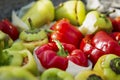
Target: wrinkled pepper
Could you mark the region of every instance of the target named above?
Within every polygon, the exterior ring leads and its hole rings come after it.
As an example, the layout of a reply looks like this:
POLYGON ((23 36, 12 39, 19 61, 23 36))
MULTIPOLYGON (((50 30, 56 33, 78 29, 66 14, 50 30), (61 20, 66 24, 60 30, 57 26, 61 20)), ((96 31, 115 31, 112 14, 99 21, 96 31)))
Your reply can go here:
POLYGON ((81 72, 75 76, 75 80, 105 80, 103 76, 104 75, 102 75, 95 71, 91 70, 85 70, 81 72))
POLYGON ((95 71, 102 75, 104 75, 102 76, 106 79, 104 80, 120 80, 120 57, 114 54, 106 54, 108 55, 104 55, 99 58, 93 69, 95 71))
POLYGON ((100 50, 93 46, 92 41, 92 39, 94 35, 86 35, 82 40, 80 44, 80 48, 85 54, 93 63, 94 64, 97 62, 98 58, 105 54, 106 54, 106 53, 100 50))
POLYGON ((52 68, 48 69, 42 73, 41 78, 40 80, 74 80, 73 76, 70 74, 60 69, 56 68, 52 68))
POLYGON ((88 60, 86 56, 84 54, 80 49, 76 49, 76 47, 74 45, 65 43, 60 43, 60 41, 56 40, 53 42, 49 43, 37 48, 36 50, 35 48, 34 54, 38 59, 39 60, 39 64, 41 63, 42 66, 46 69, 54 67, 59 68, 63 70, 67 70, 66 69, 68 65, 68 60, 72 61, 73 62, 78 65, 83 66, 88 66, 88 60))
POLYGON ((62 19, 58 21, 50 28, 54 31, 50 34, 50 41, 55 40, 60 40, 58 41, 63 42, 75 45, 78 49, 80 42, 83 37, 82 33, 79 31, 77 27, 71 24, 70 24, 69 20, 65 19, 62 19))
POLYGON ((93 46, 94 46, 98 49, 103 51, 108 54, 111 53, 115 54, 119 56, 120 56, 120 46, 117 41, 116 41, 108 34, 104 31, 100 31, 96 33, 92 40, 92 42, 93 46))
POLYGON ((19 67, 15 67, 7 66, 5 67, 0 67, 0 80, 37 80, 37 78, 32 74, 30 72, 19 67))
POLYGON ((32 53, 24 47, 21 43, 17 42, 15 43, 9 48, 3 50, 1 54, 0 52, 1 59, 0 62, 0 67, 5 66, 11 66, 22 67, 24 69, 29 71, 35 75, 39 74, 38 73, 37 64, 36 64, 34 59, 32 53))
MULTIPOLYGON (((94 64, 95 64, 99 57, 100 57, 105 54, 111 54, 109 53, 115 54, 119 56, 120 56, 120 46, 118 42, 112 37, 109 35, 111 34, 109 34, 104 31, 99 31, 95 34, 91 35, 86 35, 85 38, 83 38, 82 42, 81 40, 80 48, 91 60, 94 64)), ((111 35, 113 36, 112 33, 111 35)))

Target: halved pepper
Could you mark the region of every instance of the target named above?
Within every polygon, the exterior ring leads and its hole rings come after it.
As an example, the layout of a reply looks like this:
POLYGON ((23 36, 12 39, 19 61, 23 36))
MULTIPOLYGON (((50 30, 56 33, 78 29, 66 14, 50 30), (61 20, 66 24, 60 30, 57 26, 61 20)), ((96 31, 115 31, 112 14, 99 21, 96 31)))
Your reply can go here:
POLYGON ((70 74, 69 73, 57 68, 51 68, 49 69, 48 69, 42 73, 40 80, 74 80, 73 76, 70 74))
POLYGON ((50 35, 50 41, 55 40, 59 40, 60 42, 64 42, 69 44, 73 44, 74 45, 78 48, 81 40, 83 37, 82 33, 79 31, 77 27, 71 24, 70 24, 69 20, 68 20, 64 18, 65 19, 62 19, 56 22, 51 28, 53 31, 50 35))
POLYGON ((120 57, 114 54, 106 54, 108 55, 104 55, 99 58, 93 69, 95 71, 104 76, 105 80, 119 80, 120 78, 120 57))
MULTIPOLYGON (((39 61, 38 64, 40 64, 46 69, 54 67, 64 70, 66 70, 66 69, 68 66, 68 62, 69 60, 78 65, 87 67, 88 65, 88 60, 86 56, 84 54, 80 49, 76 49, 74 45, 65 43, 61 43, 57 40, 55 40, 55 44, 53 41, 53 43, 49 43, 37 48, 37 50, 36 48, 34 52, 34 56, 36 56, 39 61)), ((39 67, 41 67, 40 65, 39 67)), ((43 71, 42 69, 41 71, 43 71)))

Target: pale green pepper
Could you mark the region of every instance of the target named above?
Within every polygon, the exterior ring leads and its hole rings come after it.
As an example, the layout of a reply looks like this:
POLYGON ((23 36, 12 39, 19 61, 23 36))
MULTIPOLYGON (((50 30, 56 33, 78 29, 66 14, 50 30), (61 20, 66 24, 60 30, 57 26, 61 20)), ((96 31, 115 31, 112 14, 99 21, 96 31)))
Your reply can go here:
POLYGON ((0 67, 0 80, 37 80, 37 78, 28 71, 23 69, 19 67, 0 67))
POLYGON ((22 42, 25 47, 32 52, 33 52, 34 49, 38 46, 42 46, 44 44, 48 43, 48 39, 47 32, 44 31, 46 30, 40 29, 35 29, 33 30, 29 30, 21 32, 19 37, 21 42, 22 42))
POLYGON ((109 33, 112 32, 112 28, 113 30, 112 25, 112 24, 109 18, 106 18, 108 17, 104 14, 99 13, 101 12, 95 11, 92 11, 88 12, 85 19, 83 23, 79 28, 79 29, 83 35, 92 34, 96 33, 98 31, 103 30, 109 33))
POLYGON ((74 80, 73 76, 70 74, 60 69, 56 68, 51 68, 49 69, 48 69, 42 73, 40 80, 74 80))
POLYGON ((54 6, 51 0, 39 0, 37 1, 36 1, 30 9, 24 14, 22 18, 23 22, 25 22, 29 27, 30 25, 28 19, 29 18, 31 18, 33 26, 35 27, 33 28, 38 28, 47 23, 51 23, 49 22, 53 21, 54 17, 54 6))
POLYGON ((2 58, 1 60, 1 64, 0 65, 3 66, 19 66, 26 70, 27 70, 36 75, 38 74, 37 64, 36 63, 31 52, 24 47, 25 46, 21 44, 23 43, 17 42, 13 44, 11 48, 6 49, 5 48, 1 54, 2 58))
POLYGON ((8 48, 12 45, 13 41, 9 36, 10 35, 5 34, 4 32, 0 31, 0 53, 3 49, 8 48))

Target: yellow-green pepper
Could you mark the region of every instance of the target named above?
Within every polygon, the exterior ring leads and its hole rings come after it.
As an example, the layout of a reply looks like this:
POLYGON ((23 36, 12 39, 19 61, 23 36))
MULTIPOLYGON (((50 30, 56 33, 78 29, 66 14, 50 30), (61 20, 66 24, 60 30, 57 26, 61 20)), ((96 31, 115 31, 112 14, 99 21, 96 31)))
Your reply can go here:
MULTIPOLYGON (((32 29, 30 30, 22 31, 19 36, 20 41, 21 41, 26 48, 32 52, 33 52, 33 51, 37 46, 41 46, 42 45, 48 43, 48 39, 47 32, 45 30, 41 29, 32 29)), ((31 27, 33 27, 32 25, 31 27)))
POLYGON ((82 71, 78 74, 75 76, 75 80, 105 80, 103 76, 104 75, 102 75, 95 71, 91 70, 84 70, 82 71))
POLYGON ((120 80, 120 57, 114 54, 106 54, 108 55, 104 55, 99 58, 93 69, 93 70, 98 72, 103 75, 104 75, 105 80, 120 80))
POLYGON ((40 80, 74 80, 73 76, 69 73, 57 68, 50 68, 48 69, 42 73, 40 80))
POLYGON ((22 18, 23 22, 24 22, 29 26, 30 25, 28 19, 29 18, 31 18, 33 26, 35 27, 33 28, 38 28, 47 23, 51 23, 49 22, 53 21, 54 17, 54 6, 51 0, 37 0, 29 10, 24 14, 22 18))
POLYGON ((8 66, 10 67, 6 66, 8 67, 0 67, 0 80, 37 80, 37 78, 28 71, 23 69, 19 67, 14 67, 8 66))
POLYGON ((27 70, 36 75, 38 74, 37 64, 36 63, 31 52, 24 47, 20 42, 17 42, 13 44, 12 47, 8 48, 9 49, 4 49, 1 54, 2 58, 0 61, 1 62, 0 66, 17 66, 21 67, 26 70, 27 70))

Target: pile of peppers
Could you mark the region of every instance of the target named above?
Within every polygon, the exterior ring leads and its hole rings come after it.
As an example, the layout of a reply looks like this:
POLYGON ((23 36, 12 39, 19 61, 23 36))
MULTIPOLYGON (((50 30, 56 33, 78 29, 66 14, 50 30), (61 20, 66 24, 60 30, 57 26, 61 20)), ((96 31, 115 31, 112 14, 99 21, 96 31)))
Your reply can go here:
POLYGON ((65 18, 61 19, 57 21, 51 25, 47 24, 47 27, 49 26, 49 28, 35 28, 32 25, 32 21, 29 17, 31 28, 32 29, 27 30, 19 31, 17 27, 11 23, 8 19, 4 19, 0 21, 0 74, 0 80, 120 80, 120 17, 114 19, 110 18, 110 19, 112 26, 112 30, 110 27, 110 33, 98 27, 98 31, 92 34, 89 34, 83 35, 77 26, 71 24, 69 20, 65 18))
MULTIPOLYGON (((80 79, 87 80, 95 78, 98 80, 119 80, 119 76, 120 72, 119 68, 120 48, 120 32, 116 32, 108 33, 102 30, 99 31, 94 34, 90 34, 83 36, 76 26, 70 24, 69 20, 65 19, 62 19, 54 23, 50 29, 51 32, 48 32, 48 39, 49 41, 42 45, 37 46, 34 50, 33 53, 27 49, 21 41, 20 41, 13 43, 13 39, 7 34, 1 31, 1 46, 0 50, 3 61, 2 59, 0 62, 1 68, 3 67, 4 71, 10 68, 19 67, 17 68, 23 69, 27 72, 29 72, 28 75, 34 74, 32 77, 36 80, 35 76, 40 76, 38 80, 48 80, 48 78, 55 80, 57 79, 70 80, 78 80, 80 79), (77 73, 74 73, 74 71, 69 70, 71 66, 79 70, 78 71, 77 73), (110 73, 114 74, 113 76, 109 77, 110 73), (6 40, 11 43, 5 44, 6 40), (4 66, 8 66, 5 70, 4 66), (19 57, 19 60, 15 59, 19 57), (80 71, 79 67, 80 68, 82 69, 80 71), (14 60, 16 61, 18 62, 14 62, 14 60), (89 63, 90 61, 92 65, 89 63), (35 60, 32 59, 34 58, 35 60), (100 63, 105 63, 103 64, 100 63), (84 76, 81 75, 86 75, 84 76)), ((10 71, 13 75, 14 75, 14 73, 10 71)))

